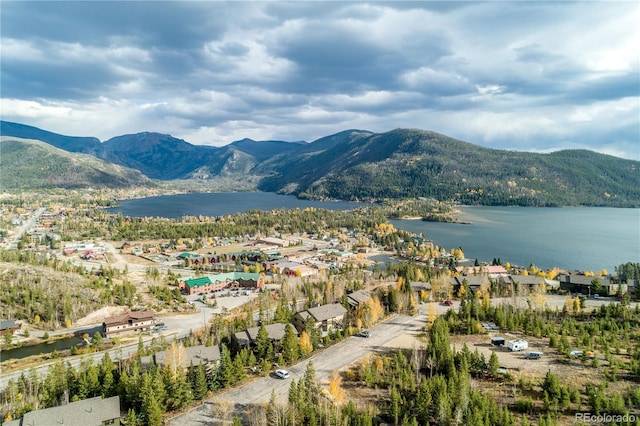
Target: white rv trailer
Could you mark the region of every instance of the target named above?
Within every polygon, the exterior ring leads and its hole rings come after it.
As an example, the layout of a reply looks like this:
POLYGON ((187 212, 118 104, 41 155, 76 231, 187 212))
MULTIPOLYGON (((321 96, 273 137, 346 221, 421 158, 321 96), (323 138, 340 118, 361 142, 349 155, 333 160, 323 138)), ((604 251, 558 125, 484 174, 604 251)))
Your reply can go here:
POLYGON ((518 339, 516 340, 512 340, 508 341, 507 346, 508 349, 512 351, 523 351, 527 349, 528 349, 528 343, 526 340, 522 339, 518 339))

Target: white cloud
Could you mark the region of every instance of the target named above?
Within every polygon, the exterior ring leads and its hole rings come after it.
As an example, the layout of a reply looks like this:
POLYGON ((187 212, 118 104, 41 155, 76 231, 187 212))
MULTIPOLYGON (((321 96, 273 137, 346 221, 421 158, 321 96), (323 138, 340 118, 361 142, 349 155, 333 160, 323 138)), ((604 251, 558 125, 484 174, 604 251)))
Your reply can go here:
POLYGON ((637 84, 640 4, 631 2, 485 2, 340 3, 220 2, 152 3, 140 2, 127 12, 127 2, 101 3, 100 15, 85 7, 39 9, 33 2, 10 2, 3 6, 2 58, 3 118, 70 135, 94 135, 103 140, 120 134, 147 131, 169 133, 193 143, 222 144, 247 137, 255 139, 311 140, 352 127, 380 132, 402 127, 432 130, 485 146, 541 151, 566 146, 583 147, 637 159, 639 88, 637 84))

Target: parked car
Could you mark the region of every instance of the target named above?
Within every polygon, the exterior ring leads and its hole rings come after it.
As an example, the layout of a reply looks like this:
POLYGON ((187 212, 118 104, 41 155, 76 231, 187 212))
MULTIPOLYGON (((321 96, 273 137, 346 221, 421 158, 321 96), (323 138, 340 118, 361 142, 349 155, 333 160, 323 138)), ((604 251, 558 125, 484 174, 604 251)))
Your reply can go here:
POLYGON ((452 306, 453 304, 454 303, 450 300, 445 300, 443 303, 443 305, 448 306, 452 306))
POLYGON ((277 370, 276 370, 275 374, 278 378, 282 379, 286 379, 290 377, 290 373, 287 370, 281 369, 277 370))
POLYGON ((542 357, 543 353, 541 352, 528 352, 525 356, 526 359, 535 360, 539 359, 542 357))
POLYGON ((368 338, 371 336, 371 332, 368 330, 364 330, 359 333, 358 332, 358 336, 368 338))

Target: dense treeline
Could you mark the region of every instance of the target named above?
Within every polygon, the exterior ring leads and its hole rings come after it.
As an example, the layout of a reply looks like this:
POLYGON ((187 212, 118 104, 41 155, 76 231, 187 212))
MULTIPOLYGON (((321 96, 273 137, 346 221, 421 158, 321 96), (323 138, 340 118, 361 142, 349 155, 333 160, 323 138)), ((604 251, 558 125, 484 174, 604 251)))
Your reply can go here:
POLYGON ((616 269, 616 272, 620 278, 621 282, 628 282, 632 280, 640 280, 640 263, 627 262, 618 266, 616 269))
POLYGON ((369 205, 349 211, 331 210, 310 208, 306 209, 282 209, 267 211, 253 210, 238 214, 215 217, 186 217, 179 219, 151 218, 131 218, 118 214, 110 214, 103 210, 88 210, 65 221, 66 239, 77 237, 105 237, 113 240, 142 239, 168 239, 203 238, 211 236, 222 238, 264 235, 307 233, 322 236, 336 236, 342 227, 357 232, 372 233, 376 225, 387 222, 387 217, 417 216, 445 217, 451 213, 453 206, 428 199, 410 201, 392 202, 376 205, 369 205))

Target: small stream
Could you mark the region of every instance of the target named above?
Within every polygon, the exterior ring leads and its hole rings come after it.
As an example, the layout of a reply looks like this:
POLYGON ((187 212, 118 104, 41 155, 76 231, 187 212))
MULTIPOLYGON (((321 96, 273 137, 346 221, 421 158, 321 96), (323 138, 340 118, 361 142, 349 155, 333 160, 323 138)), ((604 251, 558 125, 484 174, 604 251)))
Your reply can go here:
POLYGON ((26 346, 0 351, 0 362, 12 359, 20 359, 35 355, 46 354, 53 352, 54 350, 58 351, 71 349, 74 346, 78 347, 86 345, 86 343, 80 335, 77 335, 69 337, 40 343, 34 345, 26 346))

